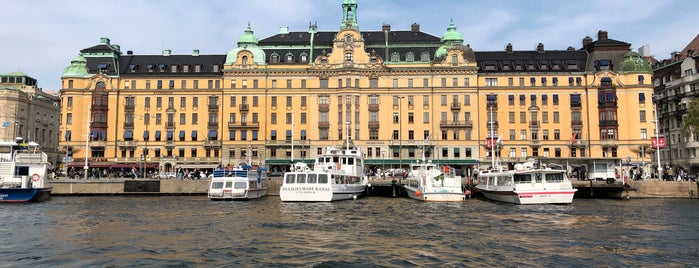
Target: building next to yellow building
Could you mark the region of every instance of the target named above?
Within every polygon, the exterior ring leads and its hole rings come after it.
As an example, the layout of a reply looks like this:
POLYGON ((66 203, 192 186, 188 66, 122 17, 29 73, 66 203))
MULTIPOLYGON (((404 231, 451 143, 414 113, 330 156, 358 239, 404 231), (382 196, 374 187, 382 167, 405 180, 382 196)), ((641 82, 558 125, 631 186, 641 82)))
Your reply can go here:
POLYGON ((17 138, 21 138, 21 143, 34 142, 40 145, 42 150, 46 153, 50 163, 55 164, 61 161, 61 154, 57 151, 60 122, 60 98, 44 90, 38 86, 37 80, 20 71, 0 75, 0 121, 2 128, 0 132, 0 141, 18 141, 17 138))
POLYGON ((494 160, 507 163, 519 162, 535 157, 553 161, 583 164, 599 158, 622 160, 627 164, 640 165, 649 163, 648 154, 642 149, 650 144, 649 133, 653 132, 651 96, 652 92, 650 64, 630 49, 630 44, 608 38, 607 33, 601 30, 596 41, 586 36, 581 49, 545 50, 543 43, 532 50, 514 50, 510 44, 501 51, 473 51, 451 21, 441 37, 422 32, 416 22, 407 30, 394 30, 386 23, 379 30, 367 31, 359 29, 357 1, 344 0, 341 7, 343 14, 336 31, 320 31, 314 23, 306 31, 294 32, 283 26, 276 35, 258 40, 249 24, 235 47, 222 55, 202 55, 196 50, 190 55, 176 55, 165 49, 162 55, 137 55, 129 51, 122 53, 120 47, 104 37, 98 45, 81 50, 62 75, 62 122, 61 147, 74 161, 67 166, 82 168, 147 168, 168 171, 176 169, 212 168, 218 165, 242 165, 265 166, 273 170, 284 170, 294 161, 310 161, 328 146, 343 146, 347 138, 364 152, 368 167, 398 167, 423 158, 462 169, 469 169, 475 164, 489 165, 494 160))

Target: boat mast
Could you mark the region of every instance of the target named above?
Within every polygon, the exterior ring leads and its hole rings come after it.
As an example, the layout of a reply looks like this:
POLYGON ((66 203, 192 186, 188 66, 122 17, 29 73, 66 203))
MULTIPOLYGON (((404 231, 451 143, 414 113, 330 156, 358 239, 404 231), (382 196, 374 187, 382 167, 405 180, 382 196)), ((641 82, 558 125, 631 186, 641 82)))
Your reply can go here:
POLYGON ((91 102, 89 108, 88 106, 87 122, 86 126, 87 130, 86 131, 85 152, 84 175, 84 179, 87 180, 89 167, 88 164, 89 142, 91 123, 91 108, 92 104, 91 102))
POLYGON ((348 151, 350 147, 349 146, 349 137, 350 133, 349 130, 350 126, 350 122, 348 120, 346 123, 347 128, 346 126, 346 148, 348 151))
POLYGON ((493 119, 492 106, 490 106, 490 111, 489 115, 490 119, 490 134, 487 138, 491 140, 491 168, 494 169, 495 169, 495 155, 496 147, 497 145, 493 142, 492 141, 494 133, 493 130, 494 132, 493 123, 494 125, 493 119))

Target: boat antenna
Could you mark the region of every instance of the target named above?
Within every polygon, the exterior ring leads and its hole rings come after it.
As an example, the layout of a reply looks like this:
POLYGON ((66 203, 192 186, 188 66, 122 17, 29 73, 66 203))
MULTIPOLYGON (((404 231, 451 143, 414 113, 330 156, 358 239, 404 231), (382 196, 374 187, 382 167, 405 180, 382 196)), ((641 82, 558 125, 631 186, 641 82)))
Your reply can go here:
POLYGON ((346 132, 347 130, 346 135, 346 149, 350 150, 349 142, 349 138, 350 134, 349 130, 350 126, 350 121, 347 121, 346 124, 347 127, 346 132))

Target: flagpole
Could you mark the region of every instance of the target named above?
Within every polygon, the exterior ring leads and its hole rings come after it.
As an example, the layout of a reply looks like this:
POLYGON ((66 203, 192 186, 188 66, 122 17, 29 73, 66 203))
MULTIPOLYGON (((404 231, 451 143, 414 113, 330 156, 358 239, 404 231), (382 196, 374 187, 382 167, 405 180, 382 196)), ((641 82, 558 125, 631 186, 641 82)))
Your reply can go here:
MULTIPOLYGON (((491 143, 491 168, 494 169, 495 169, 495 153, 496 145, 491 143)), ((490 116, 489 114, 490 120, 490 135, 487 136, 490 136, 486 138, 491 139, 492 139, 492 137, 494 129, 493 128, 493 123, 494 125, 493 119, 492 106, 490 106, 490 116)))

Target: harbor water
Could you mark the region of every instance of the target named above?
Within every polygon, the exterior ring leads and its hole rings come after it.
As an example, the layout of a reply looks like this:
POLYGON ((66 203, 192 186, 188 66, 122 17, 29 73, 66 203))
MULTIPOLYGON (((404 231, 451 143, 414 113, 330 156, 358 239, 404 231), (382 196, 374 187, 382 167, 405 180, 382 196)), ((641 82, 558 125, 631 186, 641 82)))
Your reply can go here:
POLYGON ((512 205, 477 199, 454 203, 428 203, 402 198, 371 197, 332 203, 281 203, 278 196, 240 202, 213 202, 202 196, 112 196, 68 197, 58 196, 45 203, 0 204, 0 267, 307 267, 607 267, 699 267, 699 203, 693 199, 639 199, 623 200, 577 199, 570 205, 512 205))

